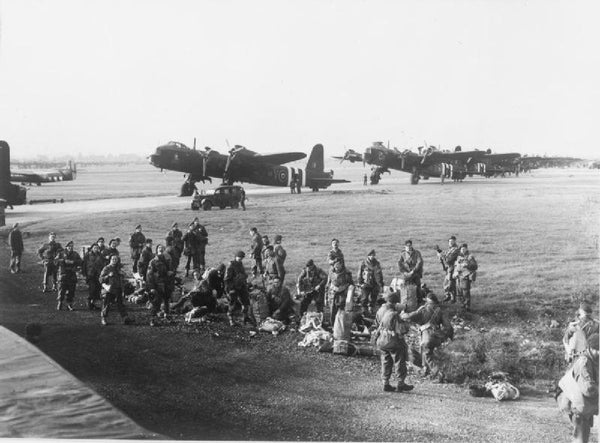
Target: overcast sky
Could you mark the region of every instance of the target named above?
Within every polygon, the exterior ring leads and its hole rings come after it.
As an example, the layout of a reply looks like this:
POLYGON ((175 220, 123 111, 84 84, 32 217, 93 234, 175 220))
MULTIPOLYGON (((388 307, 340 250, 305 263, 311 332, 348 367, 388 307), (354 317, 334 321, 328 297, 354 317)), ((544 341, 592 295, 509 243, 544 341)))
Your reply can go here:
POLYGON ((157 145, 173 140, 215 148, 225 152, 226 142, 241 144, 262 153, 296 150, 308 152, 315 143, 324 143, 327 155, 341 154, 347 146, 361 151, 375 139, 405 149, 428 143, 450 149, 457 145, 503 152, 597 157, 600 92, 600 1, 416 1, 243 1, 239 0, 190 1, 143 0, 136 1, 0 0, 0 138, 9 142, 15 159, 39 154, 150 153, 157 145))

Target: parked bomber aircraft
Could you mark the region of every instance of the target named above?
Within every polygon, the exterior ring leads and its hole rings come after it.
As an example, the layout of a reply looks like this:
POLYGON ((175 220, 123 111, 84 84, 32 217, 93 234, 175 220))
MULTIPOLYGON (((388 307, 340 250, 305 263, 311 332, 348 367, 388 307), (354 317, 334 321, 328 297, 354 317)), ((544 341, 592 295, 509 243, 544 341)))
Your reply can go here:
POLYGON ((292 180, 315 191, 325 188, 334 183, 349 182, 346 180, 333 179, 333 171, 324 172, 324 150, 322 144, 317 144, 313 148, 305 170, 281 165, 307 157, 305 153, 299 152, 292 152, 262 155, 237 144, 226 156, 208 147, 202 151, 190 148, 181 143, 172 141, 165 145, 159 146, 149 158, 151 164, 158 168, 182 172, 189 174, 181 189, 181 196, 192 195, 196 181, 211 181, 211 177, 222 179, 224 184, 232 184, 237 181, 270 186, 290 186, 292 180))
POLYGON ((333 157, 335 158, 352 162, 358 161, 375 166, 371 175, 371 183, 375 184, 379 182, 382 173, 388 172, 392 169, 403 171, 411 174, 411 184, 417 184, 421 178, 440 177, 443 183, 445 178, 456 180, 462 180, 467 176, 478 175, 491 176, 499 173, 514 172, 518 173, 518 161, 520 157, 519 153, 501 154, 491 154, 491 151, 463 151, 458 145, 453 152, 440 150, 431 145, 427 148, 420 147, 418 154, 407 149, 402 151, 394 148, 385 147, 382 142, 374 142, 372 146, 368 147, 362 155, 353 150, 348 150, 343 157, 333 157))
POLYGON ((76 164, 69 160, 66 167, 53 169, 41 170, 11 170, 10 179, 11 182, 18 182, 24 184, 35 184, 39 186, 43 183, 47 183, 61 181, 70 181, 76 179, 76 164))

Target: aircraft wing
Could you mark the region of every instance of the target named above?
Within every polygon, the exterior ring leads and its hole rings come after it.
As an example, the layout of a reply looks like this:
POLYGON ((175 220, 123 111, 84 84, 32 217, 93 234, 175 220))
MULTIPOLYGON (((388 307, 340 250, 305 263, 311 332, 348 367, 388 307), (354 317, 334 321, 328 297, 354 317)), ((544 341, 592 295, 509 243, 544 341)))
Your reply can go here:
POLYGON ((487 154, 483 151, 468 151, 448 152, 434 151, 430 153, 426 153, 424 158, 426 162, 434 163, 452 161, 456 160, 461 161, 469 161, 469 159, 477 160, 482 158, 487 154))
POLYGON ((11 171, 10 178, 10 182, 31 183, 39 183, 47 181, 44 177, 39 174, 31 172, 19 171, 11 171))
POLYGON ((249 157, 245 157, 245 160, 251 159, 253 161, 262 162, 277 165, 279 165, 295 161, 300 160, 306 157, 306 154, 301 152, 288 152, 284 153, 261 155, 259 154, 255 156, 249 157))

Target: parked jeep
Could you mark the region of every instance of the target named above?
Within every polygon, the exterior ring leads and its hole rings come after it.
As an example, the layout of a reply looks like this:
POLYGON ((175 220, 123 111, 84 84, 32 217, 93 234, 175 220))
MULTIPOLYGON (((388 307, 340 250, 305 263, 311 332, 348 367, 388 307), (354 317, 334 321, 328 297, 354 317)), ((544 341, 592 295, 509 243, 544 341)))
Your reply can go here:
POLYGON ((213 206, 224 210, 227 207, 234 208, 238 208, 240 203, 243 189, 241 186, 235 185, 224 185, 215 189, 214 193, 212 195, 208 194, 195 194, 190 205, 192 210, 198 210, 201 208, 204 210, 211 210, 213 206))

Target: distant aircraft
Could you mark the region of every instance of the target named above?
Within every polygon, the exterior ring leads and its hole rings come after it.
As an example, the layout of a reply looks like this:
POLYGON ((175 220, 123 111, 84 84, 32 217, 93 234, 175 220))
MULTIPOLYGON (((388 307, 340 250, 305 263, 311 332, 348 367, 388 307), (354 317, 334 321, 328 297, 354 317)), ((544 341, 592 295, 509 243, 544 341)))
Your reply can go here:
POLYGON ((11 182, 18 182, 24 184, 35 184, 39 186, 43 183, 47 183, 61 181, 70 181, 75 179, 77 174, 76 165, 73 161, 68 161, 66 167, 62 168, 43 170, 11 170, 10 179, 11 182))
MULTIPOLYGON (((457 146, 454 151, 443 151, 433 146, 418 148, 419 153, 412 152, 408 149, 401 151, 396 148, 385 147, 382 142, 374 142, 362 155, 353 150, 348 150, 343 157, 333 157, 335 158, 352 162, 361 161, 365 164, 373 165, 371 177, 371 184, 378 183, 383 173, 388 172, 392 169, 403 171, 411 174, 411 184, 418 184, 419 180, 431 177, 440 177, 442 181, 447 178, 455 180, 463 180, 466 176, 493 174, 503 171, 507 163, 514 162, 521 156, 517 153, 505 154, 492 154, 488 151, 473 150, 469 151, 462 151, 461 147, 457 146)), ((512 169, 517 170, 515 166, 513 164, 512 169)))
POLYGON ((181 143, 172 141, 165 145, 159 146, 149 158, 151 164, 158 168, 182 172, 189 174, 181 189, 181 196, 192 195, 196 181, 211 181, 211 177, 222 179, 224 184, 232 184, 237 181, 270 186, 290 186, 293 179, 298 183, 315 191, 329 187, 331 184, 349 182, 346 180, 333 179, 333 171, 324 172, 324 150, 322 144, 317 144, 313 148, 305 170, 281 165, 287 163, 305 158, 307 154, 300 152, 293 152, 263 155, 259 154, 239 145, 231 149, 228 155, 224 155, 208 147, 202 151, 190 148, 181 143))

